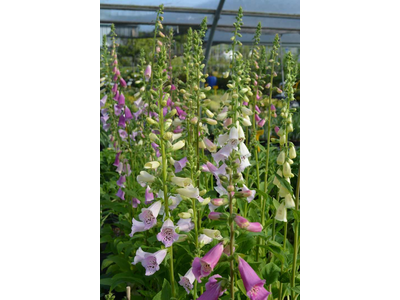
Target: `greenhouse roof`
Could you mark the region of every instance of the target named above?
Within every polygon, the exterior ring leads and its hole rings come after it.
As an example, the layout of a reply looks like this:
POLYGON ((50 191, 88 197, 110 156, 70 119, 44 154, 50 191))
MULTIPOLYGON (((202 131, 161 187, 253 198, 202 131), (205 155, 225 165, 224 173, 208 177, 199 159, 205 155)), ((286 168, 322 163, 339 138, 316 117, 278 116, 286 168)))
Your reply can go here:
MULTIPOLYGON (((294 34, 299 37, 295 43, 299 44, 300 22, 300 0, 189 0, 149 0, 145 1, 141 0, 100 0, 100 23, 113 23, 117 26, 138 25, 153 25, 156 17, 156 12, 160 4, 164 4, 164 19, 163 24, 177 26, 198 26, 206 15, 208 25, 210 29, 219 32, 215 35, 221 42, 230 38, 233 27, 232 25, 235 21, 235 17, 240 6, 244 9, 242 32, 254 33, 257 23, 261 22, 263 29, 263 33, 276 34, 294 34)), ((293 42, 294 38, 289 38, 293 42)))

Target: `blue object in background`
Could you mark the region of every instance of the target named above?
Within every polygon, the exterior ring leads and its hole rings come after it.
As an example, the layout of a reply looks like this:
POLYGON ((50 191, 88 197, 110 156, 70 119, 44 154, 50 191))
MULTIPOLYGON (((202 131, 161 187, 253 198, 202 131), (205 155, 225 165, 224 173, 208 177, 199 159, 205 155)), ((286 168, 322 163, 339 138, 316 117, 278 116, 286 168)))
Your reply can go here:
POLYGON ((217 78, 214 76, 208 76, 206 80, 208 85, 212 88, 217 84, 217 78))

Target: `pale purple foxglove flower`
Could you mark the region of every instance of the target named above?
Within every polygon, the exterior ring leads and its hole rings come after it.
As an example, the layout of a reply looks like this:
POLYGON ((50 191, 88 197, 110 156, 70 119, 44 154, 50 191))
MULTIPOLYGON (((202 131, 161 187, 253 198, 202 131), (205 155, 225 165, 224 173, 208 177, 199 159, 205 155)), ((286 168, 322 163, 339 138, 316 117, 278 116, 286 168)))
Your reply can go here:
POLYGON ((153 142, 152 141, 151 145, 155 152, 156 152, 156 156, 159 157, 160 157, 161 153, 160 155, 159 146, 159 145, 153 142))
POLYGON ((173 83, 171 86, 171 91, 177 90, 176 89, 176 87, 173 83))
POLYGON ((218 300, 221 295, 226 291, 222 291, 222 289, 221 284, 215 278, 221 277, 221 276, 217 274, 211 277, 210 277, 209 281, 206 285, 206 291, 197 299, 200 300, 218 300))
POLYGON ((163 224, 161 230, 157 235, 157 240, 161 242, 165 245, 166 248, 170 247, 175 242, 179 239, 179 234, 174 230, 177 228, 170 219, 167 219, 163 224))
POLYGON ((118 126, 124 128, 125 128, 126 124, 125 123, 125 117, 121 114, 119 118, 118 126))
POLYGON ((209 219, 212 220, 219 220, 222 214, 223 213, 217 212, 210 212, 208 216, 209 219))
POLYGON ((121 176, 117 181, 117 185, 123 188, 125 187, 124 184, 126 181, 126 176, 121 176))
POLYGON ((246 185, 243 185, 242 189, 241 187, 241 191, 244 195, 249 203, 254 199, 256 192, 255 190, 249 190, 246 185))
POLYGON ((119 116, 120 115, 122 111, 122 107, 121 107, 117 104, 115 104, 114 107, 114 112, 116 116, 119 116))
POLYGON ((155 226, 157 222, 157 220, 156 219, 161 207, 161 201, 154 202, 150 207, 146 208, 142 208, 142 211, 140 215, 139 213, 139 219, 144 222, 146 230, 151 228, 155 226))
POLYGON ((182 126, 177 126, 173 131, 173 133, 179 133, 183 132, 183 128, 180 127, 182 126))
POLYGON ((150 80, 149 79, 151 78, 151 71, 152 73, 151 65, 147 65, 147 66, 144 72, 145 80, 146 82, 150 80))
POLYGON ((192 271, 192 268, 190 268, 184 276, 180 276, 180 280, 179 283, 186 291, 188 295, 193 288, 193 283, 195 279, 195 277, 192 271))
POLYGON ((238 130, 234 125, 230 130, 229 134, 229 138, 228 142, 232 147, 232 148, 236 150, 239 142, 239 135, 238 130))
POLYGON ((276 108, 272 103, 270 108, 271 110, 272 111, 276 111, 276 108))
POLYGON ((268 83, 265 87, 266 89, 267 87, 267 89, 271 87, 271 83, 268 83))
POLYGON ((225 128, 232 124, 232 118, 227 118, 223 123, 223 124, 225 128))
POLYGON ((103 129, 107 132, 111 125, 109 124, 103 124, 103 129))
POLYGON ((134 104, 138 107, 142 107, 143 102, 141 97, 139 97, 135 102, 134 100, 134 104))
POLYGON ((255 79, 254 84, 256 87, 258 84, 258 83, 255 79))
POLYGON ((115 161, 114 161, 113 165, 118 167, 119 165, 119 159, 121 152, 118 152, 116 155, 115 161))
POLYGON ((106 114, 100 118, 101 121, 103 125, 106 124, 106 123, 109 118, 108 114, 106 114))
POLYGON ((172 101, 170 97, 169 97, 166 104, 167 104, 168 107, 171 107, 172 105, 172 101))
POLYGON ((207 137, 203 138, 203 140, 208 150, 213 153, 216 152, 217 148, 217 146, 211 141, 207 138, 205 138, 207 137))
POLYGON ((120 136, 123 141, 125 141, 128 136, 127 132, 125 130, 119 129, 118 131, 120 136))
POLYGON ((125 104, 125 95, 124 97, 123 93, 121 93, 118 98, 118 103, 120 106, 124 106, 125 104))
POLYGON ((118 78, 118 76, 116 73, 113 77, 113 81, 116 82, 118 78))
MULTIPOLYGON (((146 225, 142 222, 137 221, 134 217, 132 220, 131 234, 130 232, 129 236, 132 237, 137 232, 141 232, 146 231, 145 226, 146 225)), ((133 205, 133 203, 132 203, 133 207, 138 207, 137 206, 138 205, 136 202, 136 206, 133 205)), ((135 197, 134 199, 136 199, 135 197)), ((140 204, 140 201, 139 202, 140 204)))
POLYGON ((210 244, 213 240, 213 238, 209 237, 208 236, 204 234, 200 234, 198 238, 198 240, 200 248, 201 248, 205 245, 210 244))
POLYGON ((249 103, 245 101, 243 103, 244 106, 248 106, 249 103))
POLYGON ((105 104, 107 99, 107 95, 105 95, 100 101, 100 107, 104 107, 105 104))
POLYGON ((181 196, 178 194, 175 196, 170 196, 169 199, 171 200, 171 204, 169 205, 169 209, 172 210, 174 210, 179 204, 182 200, 181 196))
POLYGON ((113 93, 115 94, 117 92, 118 84, 116 83, 114 83, 112 90, 113 93))
POLYGON ((101 114, 102 116, 107 115, 108 117, 108 110, 106 107, 105 109, 101 109, 101 114))
POLYGON ((207 164, 203 164, 200 168, 201 171, 204 172, 210 172, 209 168, 208 168, 207 164))
POLYGON ((116 196, 117 196, 123 200, 125 200, 124 195, 125 195, 125 191, 124 193, 121 188, 120 188, 116 194, 116 196))
POLYGON ((116 172, 118 172, 121 176, 121 174, 123 170, 124 165, 121 161, 118 165, 117 170, 116 168, 116 172))
POLYGON ((251 166, 249 159, 246 157, 241 157, 241 160, 237 159, 236 162, 240 164, 238 168, 237 167, 237 171, 241 173, 242 172, 248 167, 251 166))
MULTIPOLYGON (((217 152, 216 153, 212 153, 212 156, 217 164, 221 161, 225 161, 229 156, 231 153, 234 146, 232 144, 228 143, 217 152)), ((237 145, 236 148, 237 150, 237 145)))
POLYGON ((187 157, 182 158, 181 160, 177 161, 174 162, 175 172, 176 173, 177 173, 181 172, 184 167, 185 167, 188 160, 187 157))
POLYGON ((154 194, 149 191, 151 191, 149 186, 148 185, 145 191, 145 202, 143 202, 147 205, 151 203, 154 199, 154 194))
POLYGON ((157 46, 156 49, 156 53, 159 53, 161 51, 160 47, 157 46))
POLYGON ((136 255, 132 264, 135 265, 140 262, 142 265, 146 270, 146 271, 145 275, 148 276, 152 275, 157 271, 158 271, 160 267, 159 266, 162 262, 164 259, 166 255, 168 250, 166 249, 160 250, 154 253, 145 252, 139 247, 140 248, 136 251, 136 255))
POLYGON ((256 99, 259 100, 261 99, 261 97, 257 92, 256 97, 256 99))
MULTIPOLYGON (((198 282, 201 283, 201 278, 208 276, 212 271, 218 262, 220 258, 223 251, 223 243, 221 242, 215 246, 202 258, 196 257, 193 262, 192 265, 193 270, 192 270, 198 282)), ((207 299, 209 298, 205 298, 203 299, 207 299)))
POLYGON ((183 219, 181 218, 177 223, 177 225, 180 231, 187 232, 188 232, 194 229, 194 224, 190 218, 188 219, 183 219))
POLYGON ((261 232, 263 228, 261 224, 257 222, 250 222, 245 218, 239 215, 237 215, 234 220, 236 223, 240 228, 245 229, 252 232, 261 232))
POLYGON ((246 289, 247 295, 251 300, 266 300, 271 293, 264 288, 265 280, 261 280, 257 274, 245 260, 239 257, 239 264, 238 266, 241 278, 242 278, 245 289, 246 289))
POLYGON ((258 127, 263 127, 266 121, 267 120, 263 119, 261 121, 257 123, 258 127))
POLYGON ((121 77, 120 79, 120 83, 122 87, 126 87, 127 85, 124 79, 121 77))
POLYGON ((115 74, 117 70, 117 67, 115 65, 112 70, 113 73, 115 74))
POLYGON ((124 167, 124 171, 127 176, 130 176, 131 172, 132 174, 131 170, 130 165, 129 163, 125 163, 124 167))
POLYGON ((277 135, 280 129, 278 126, 275 126, 274 130, 276 133, 277 135))
POLYGON ((261 111, 257 105, 255 106, 255 110, 259 113, 261 113, 261 111))
POLYGON ((146 187, 147 184, 150 183, 154 182, 155 178, 156 177, 152 175, 145 171, 141 171, 139 175, 138 174, 137 179, 138 182, 142 187, 146 187))
POLYGON ((136 136, 140 133, 138 132, 133 131, 131 135, 130 136, 131 139, 135 141, 136 141, 136 136))
POLYGON ((258 122, 261 120, 263 120, 257 115, 259 114, 255 114, 255 121, 258 122))
MULTIPOLYGON (((135 198, 132 198, 132 205, 134 208, 138 208, 136 207, 141 203, 139 199, 135 198)), ((143 225, 144 227, 144 222, 143 225)))

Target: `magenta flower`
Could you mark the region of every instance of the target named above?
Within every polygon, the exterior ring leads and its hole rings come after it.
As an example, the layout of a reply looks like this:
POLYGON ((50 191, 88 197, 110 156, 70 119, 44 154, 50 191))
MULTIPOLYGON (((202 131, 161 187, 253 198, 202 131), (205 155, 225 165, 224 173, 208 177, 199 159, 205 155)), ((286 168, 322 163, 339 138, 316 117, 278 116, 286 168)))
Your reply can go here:
POLYGON ((232 151, 233 147, 232 144, 230 144, 228 143, 217 152, 216 153, 212 153, 212 156, 217 164, 221 161, 225 161, 229 156, 232 151))
POLYGON ((118 172, 121 176, 121 174, 123 170, 124 164, 121 162, 120 161, 116 170, 116 172, 118 172))
POLYGON ((187 232, 188 232, 194 229, 194 224, 191 220, 190 218, 188 219, 180 219, 177 223, 177 225, 180 231, 187 232))
POLYGON ((120 83, 122 87, 126 87, 127 85, 124 79, 121 77, 120 79, 120 83))
POLYGON ((220 218, 222 214, 223 213, 215 212, 210 212, 208 216, 209 219, 212 220, 216 220, 220 219, 220 218))
POLYGON ((124 128, 125 128, 126 124, 125 126, 125 117, 121 114, 119 118, 118 126, 124 128))
POLYGON ((121 93, 118 98, 118 104, 122 106, 125 105, 125 95, 124 97, 123 93, 121 93))
POLYGON ((260 127, 263 127, 266 121, 267 120, 263 119, 261 121, 256 124, 260 127))
POLYGON ((259 113, 261 113, 261 111, 257 105, 255 106, 255 110, 259 113))
POLYGON ((247 296, 252 300, 266 300, 271 293, 264 288, 265 280, 261 280, 257 274, 245 260, 239 257, 239 264, 238 266, 241 277, 243 281, 244 286, 247 292, 247 296))
POLYGON ((271 110, 272 111, 276 111, 276 108, 272 103, 270 108, 271 110))
POLYGON ((254 232, 261 232, 263 228, 262 225, 258 222, 250 222, 248 227, 247 228, 246 227, 247 231, 254 232))
POLYGON ((188 295, 193 288, 193 283, 195 279, 195 277, 192 271, 192 268, 190 268, 184 276, 180 276, 180 280, 179 283, 186 291, 188 295))
POLYGON ((261 224, 257 222, 250 222, 245 218, 239 215, 237 215, 234 220, 239 227, 247 230, 251 232, 261 232, 263 228, 261 224))
POLYGON ((148 185, 145 191, 145 202, 143 202, 147 205, 151 203, 154 199, 154 194, 150 192, 150 188, 148 185))
POLYGON ((128 121, 134 118, 133 117, 133 116, 130 110, 126 105, 125 108, 125 117, 126 121, 128 121))
POLYGON ((150 79, 152 70, 151 69, 151 65, 147 65, 147 66, 144 72, 145 80, 146 82, 150 80, 148 79, 150 79))
POLYGON ((149 207, 147 208, 142 208, 142 211, 140 215, 139 213, 139 218, 145 225, 145 229, 147 230, 155 226, 157 222, 156 218, 157 218, 159 212, 161 207, 161 203, 162 202, 158 201, 154 203, 149 207))
POLYGON ((165 257, 167 253, 167 249, 160 250, 154 253, 151 253, 145 252, 139 247, 140 248, 136 251, 136 255, 132 264, 135 265, 139 262, 141 262, 142 266, 146 269, 146 271, 145 275, 148 276, 152 275, 157 271, 158 271, 160 267, 158 266, 161 264, 165 257))
POLYGON ((163 243, 167 248, 171 246, 175 242, 179 239, 179 234, 174 230, 177 228, 170 219, 167 219, 163 224, 161 230, 157 235, 157 240, 163 243))
POLYGON ((259 114, 255 114, 255 121, 258 122, 262 120, 258 115, 259 114))
POLYGON ((220 274, 216 274, 209 278, 209 280, 206 284, 206 291, 197 299, 200 300, 218 300, 219 298, 225 291, 226 290, 222 291, 221 283, 216 280, 216 278, 221 278, 220 274))
MULTIPOLYGON (((138 221, 134 218, 132 220, 131 234, 130 232, 129 236, 132 237, 137 232, 141 232, 146 231, 145 226, 146 225, 142 222, 138 221)), ((137 204, 136 205, 137 207, 137 204)))
POLYGON ((135 198, 132 198, 132 205, 134 208, 138 208, 136 207, 141 203, 139 199, 135 198))
POLYGON ((107 95, 105 95, 100 101, 100 107, 104 107, 105 104, 107 99, 107 95))
POLYGON ((176 89, 176 87, 173 83, 171 86, 171 91, 177 90, 176 89))
POLYGON ((178 173, 185 167, 188 160, 186 157, 182 158, 181 160, 177 161, 174 162, 175 172, 176 173, 178 173))
POLYGON ((117 184, 117 185, 121 187, 125 187, 124 184, 126 181, 126 176, 122 176, 118 179, 117 184))
POLYGON ((120 188, 116 194, 116 196, 117 196, 123 200, 125 200, 124 196, 125 194, 125 192, 120 188))
POLYGON ((277 135, 280 129, 278 126, 275 126, 274 130, 276 133, 277 135))
MULTIPOLYGON (((201 283, 201 278, 208 276, 212 271, 218 262, 220 258, 224 248, 222 242, 215 246, 202 258, 196 257, 194 260, 192 264, 193 269, 193 273, 195 276, 198 282, 201 283)), ((204 298, 202 299, 206 299, 208 298, 204 298)))
POLYGON ((121 152, 118 152, 116 155, 115 161, 114 161, 113 165, 118 167, 120 162, 119 163, 119 159, 121 152))
POLYGON ((114 83, 112 90, 113 93, 115 94, 117 92, 118 84, 116 83, 114 83))

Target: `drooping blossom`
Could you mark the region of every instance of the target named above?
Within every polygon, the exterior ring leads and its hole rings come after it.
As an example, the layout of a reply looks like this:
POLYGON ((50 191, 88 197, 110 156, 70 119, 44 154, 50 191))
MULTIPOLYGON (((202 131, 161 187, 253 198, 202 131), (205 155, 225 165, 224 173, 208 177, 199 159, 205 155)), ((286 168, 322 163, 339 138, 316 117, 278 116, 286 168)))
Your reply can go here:
POLYGON ((132 206, 135 208, 137 208, 138 204, 140 204, 141 203, 139 199, 136 198, 132 198, 132 206))
POLYGON ((121 187, 125 187, 124 184, 126 181, 126 176, 121 176, 117 181, 117 185, 121 187))
MULTIPOLYGON (((223 253, 224 253, 228 256, 230 256, 231 255, 230 250, 230 244, 228 243, 225 247, 223 251, 223 253)), ((235 252, 235 247, 233 247, 233 252, 235 252)))
POLYGON ((152 70, 151 69, 151 65, 147 65, 147 66, 144 72, 145 80, 146 82, 150 80, 148 79, 150 79, 152 70))
POLYGON ((185 167, 188 160, 187 157, 182 158, 181 160, 177 161, 174 162, 175 172, 176 173, 178 173, 185 167))
POLYGON ((116 194, 116 196, 117 196, 123 200, 125 200, 124 196, 125 194, 125 193, 120 187, 118 191, 116 194))
POLYGON ((140 262, 142 265, 146 270, 146 271, 145 275, 148 276, 152 275, 157 271, 158 271, 160 267, 158 266, 161 264, 165 257, 167 253, 167 249, 160 250, 154 253, 145 252, 139 247, 140 248, 136 251, 136 255, 132 264, 135 265, 140 262))
POLYGON ((249 204, 255 197, 256 191, 254 190, 249 190, 246 185, 242 185, 244 186, 241 189, 241 191, 246 198, 249 204))
POLYGON ((139 213, 139 219, 145 224, 145 228, 146 230, 151 228, 155 226, 157 222, 156 218, 157 218, 159 212, 161 207, 161 201, 154 202, 150 207, 146 208, 142 208, 142 211, 140 215, 139 213))
POLYGON ((196 198, 196 200, 199 196, 199 189, 194 187, 188 186, 183 188, 179 188, 175 191, 177 192, 182 196, 190 198, 196 198))
POLYGON ((131 121, 129 120, 133 119, 133 116, 130 110, 126 105, 125 108, 125 120, 127 121, 131 121))
POLYGON ((234 220, 239 227, 247 230, 251 232, 261 232, 263 228, 261 224, 257 222, 250 222, 245 218, 239 215, 237 215, 234 220))
POLYGON ((194 229, 194 224, 190 218, 186 219, 182 219, 182 217, 177 223, 177 225, 180 231, 187 232, 188 232, 194 229))
POLYGON ((285 206, 285 203, 281 203, 277 210, 275 217, 276 220, 284 222, 287 222, 287 210, 285 206))
POLYGON ((222 214, 223 213, 217 212, 210 212, 208 216, 209 219, 212 220, 219 220, 222 214))
POLYGON ((184 276, 180 276, 180 280, 179 283, 186 291, 188 295, 193 288, 193 283, 195 279, 195 277, 192 271, 192 268, 190 268, 186 273, 184 276))
POLYGON ((154 182, 155 178, 156 177, 152 175, 145 171, 141 171, 139 175, 138 174, 137 179, 138 182, 142 187, 146 187, 147 184, 150 183, 154 182))
POLYGON ((264 288, 265 280, 261 280, 257 274, 245 260, 239 257, 239 264, 238 266, 241 278, 242 278, 245 289, 246 289, 247 295, 251 300, 266 300, 271 293, 264 288))
POLYGON ((124 97, 123 93, 121 93, 118 98, 118 104, 122 106, 125 105, 125 95, 124 97))
POLYGON ((105 95, 100 101, 100 107, 104 107, 107 99, 107 95, 105 95))
POLYGON ((213 240, 213 238, 209 237, 208 236, 204 234, 200 234, 198 238, 198 240, 200 248, 204 247, 203 246, 208 244, 212 242, 213 240))
POLYGON ((126 127, 125 121, 125 117, 121 114, 119 118, 118 126, 124 128, 126 127))
POLYGON ((119 159, 121 152, 118 152, 116 155, 115 161, 114 161, 113 165, 118 167, 119 165, 119 159))
POLYGON ((118 132, 122 140, 125 141, 128 136, 127 132, 124 130, 123 129, 119 129, 118 132))
POLYGON ((189 178, 184 178, 175 176, 171 178, 171 182, 181 187, 185 187, 193 185, 192 184, 192 180, 189 178))
POLYGON ((222 277, 218 274, 211 276, 206 284, 206 291, 197 299, 200 300, 218 300, 220 296, 222 296, 225 291, 226 290, 222 290, 221 283, 222 282, 217 281, 216 278, 220 278, 222 277))
MULTIPOLYGON (((137 232, 141 232, 146 231, 144 222, 137 221, 134 217, 132 220, 131 234, 130 232, 129 236, 132 237, 137 232)), ((136 205, 137 207, 137 204, 136 205)))
POLYGON ((145 205, 147 205, 151 203, 154 199, 154 195, 151 191, 150 187, 148 185, 145 191, 145 205))
POLYGON ((161 242, 166 246, 164 247, 170 247, 175 242, 179 239, 179 235, 175 230, 178 226, 174 226, 173 222, 168 218, 163 224, 161 230, 157 235, 157 240, 161 242))
POLYGON ((124 79, 121 77, 120 79, 120 83, 122 87, 126 87, 127 85, 124 79))
POLYGON ((194 260, 192 264, 193 270, 192 270, 197 280, 197 281, 201 283, 201 278, 208 276, 212 271, 218 262, 220 258, 223 251, 223 243, 221 242, 215 246, 202 258, 196 257, 194 260))

